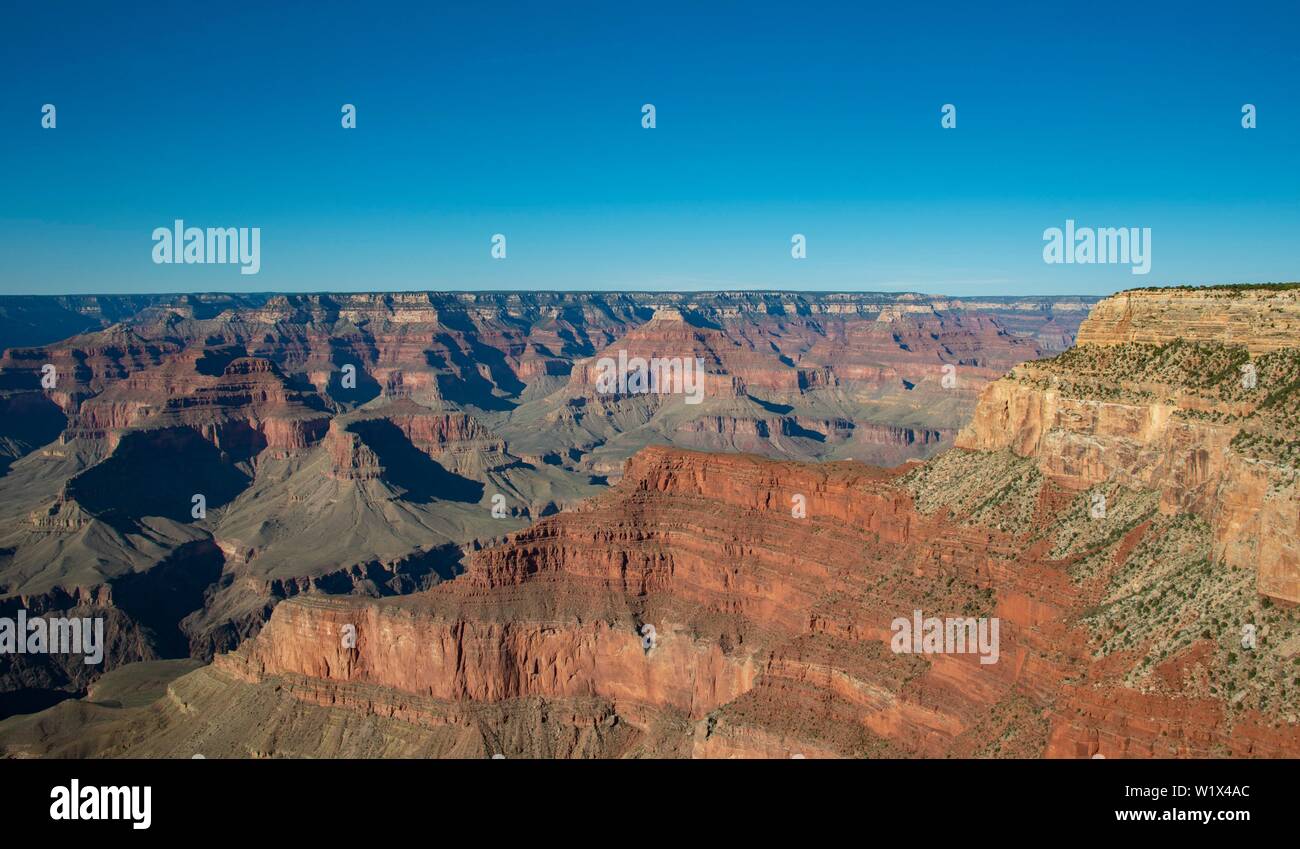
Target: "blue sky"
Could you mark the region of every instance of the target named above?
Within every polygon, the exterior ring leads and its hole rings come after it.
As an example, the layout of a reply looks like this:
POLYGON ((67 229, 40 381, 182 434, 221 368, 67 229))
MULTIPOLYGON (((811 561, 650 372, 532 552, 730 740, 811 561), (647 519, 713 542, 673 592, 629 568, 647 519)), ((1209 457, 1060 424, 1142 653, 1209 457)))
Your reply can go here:
POLYGON ((616 3, 442 4, 224 3, 162 8, 52 2, 10 6, 0 36, 0 293, 430 289, 710 289, 913 290, 963 295, 1105 293, 1138 285, 1300 279, 1300 14, 1294 4, 1098 3, 1063 11, 1041 5, 911 4, 616 3), (1126 266, 1044 265, 1042 232, 1068 218, 1082 225, 1151 227, 1153 270, 1137 277, 1126 266), (153 264, 151 232, 179 217, 196 226, 261 227, 261 273, 242 277, 235 266, 153 264), (1241 129, 1241 104, 1257 105, 1259 128, 1241 129), (793 233, 808 237, 808 259, 789 257, 793 233), (340 128, 341 104, 357 105, 357 129, 340 128), (57 105, 58 129, 40 128, 43 103, 57 105), (938 126, 945 102, 958 106, 956 130, 938 126), (508 237, 507 260, 489 256, 493 233, 508 237), (641 128, 641 105, 656 105, 657 128, 641 128))

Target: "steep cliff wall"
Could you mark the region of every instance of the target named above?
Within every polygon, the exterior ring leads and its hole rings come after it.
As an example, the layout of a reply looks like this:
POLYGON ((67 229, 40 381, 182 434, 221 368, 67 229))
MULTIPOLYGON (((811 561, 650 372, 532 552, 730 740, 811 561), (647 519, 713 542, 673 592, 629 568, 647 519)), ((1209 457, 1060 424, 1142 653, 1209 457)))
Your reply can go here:
POLYGON ((1288 284, 1283 286, 1197 287, 1136 290, 1117 294, 1096 304, 1079 331, 1077 345, 1113 345, 1131 343, 1162 345, 1180 340, 1238 345, 1255 354, 1296 347, 1300 332, 1300 285, 1288 284))
POLYGON ((1300 289, 1195 292, 1155 290, 1125 293, 1100 303, 1081 329, 1078 347, 1054 359, 1024 364, 985 390, 971 423, 958 435, 958 446, 979 450, 1007 449, 1036 459, 1042 472, 1066 487, 1086 490, 1108 480, 1159 492, 1164 513, 1193 512, 1206 518, 1214 528, 1216 562, 1257 572, 1259 592, 1287 602, 1300 602, 1300 495, 1297 491, 1297 465, 1300 455, 1300 289))

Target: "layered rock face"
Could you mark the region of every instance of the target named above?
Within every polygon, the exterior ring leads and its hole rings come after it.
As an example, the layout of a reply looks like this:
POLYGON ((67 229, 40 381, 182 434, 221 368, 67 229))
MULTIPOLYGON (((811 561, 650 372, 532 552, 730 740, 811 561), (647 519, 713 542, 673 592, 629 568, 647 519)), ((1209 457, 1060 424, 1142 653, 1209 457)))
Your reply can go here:
POLYGON ((112 605, 117 584, 130 580, 167 598, 168 621, 141 625, 141 660, 176 652, 177 639, 200 659, 233 647, 256 631, 278 601, 308 591, 386 596, 424 589, 461 571, 464 553, 593 494, 621 475, 625 460, 647 444, 660 443, 806 459, 851 458, 891 463, 928 455, 948 444, 984 384, 1015 364, 1068 341, 1088 304, 1077 299, 959 301, 915 295, 435 293, 380 293, 351 295, 203 295, 0 300, 0 341, 15 340, 0 359, 0 596, 36 599, 86 591, 112 605), (706 361, 702 404, 686 404, 681 397, 600 394, 586 378, 591 363, 618 349, 706 361), (198 591, 158 566, 197 556, 198 591), (221 558, 214 577, 207 558, 221 558))
MULTIPOLYGON (((374 605, 305 596, 280 605, 261 634, 232 654, 219 656, 209 674, 228 676, 254 689, 285 680, 308 703, 357 711, 362 697, 377 711, 463 743, 462 731, 483 721, 472 705, 537 705, 585 747, 554 750, 552 738, 534 739, 508 754, 604 756, 619 754, 690 756, 827 755, 945 751, 966 710, 954 683, 971 675, 972 657, 941 658, 942 671, 920 685, 925 663, 888 652, 889 620, 918 606, 992 613, 975 572, 955 578, 933 596, 916 574, 938 566, 939 548, 918 543, 944 522, 920 514, 895 474, 853 464, 803 465, 651 447, 630 460, 621 483, 608 495, 548 519, 473 557, 464 575, 427 592, 374 605), (609 750, 582 735, 588 723, 623 730, 609 750), (947 704, 943 710, 905 696, 914 686, 947 704)), ((994 702, 1009 684, 1001 679, 978 688, 994 702)), ((489 727, 479 749, 487 753, 499 733, 489 727)))
POLYGON ((1252 286, 1133 290, 1106 299, 1094 307, 1078 338, 1079 345, 1110 345, 1137 343, 1159 346, 1182 340, 1238 345, 1252 354, 1295 348, 1300 329, 1300 286, 1289 284, 1267 288, 1252 286))
POLYGON ((1300 323, 1300 289, 1280 288, 1194 291, 1154 290, 1125 293, 1100 303, 1081 329, 1079 347, 1055 359, 1023 365, 987 389, 971 423, 958 437, 958 446, 982 450, 1010 449, 1019 455, 1036 458, 1040 471, 1071 489, 1087 489, 1108 481, 1158 492, 1163 513, 1192 512, 1206 519, 1214 530, 1216 564, 1255 571, 1259 593, 1288 602, 1300 602, 1300 497, 1297 492, 1297 462, 1300 458, 1300 342, 1292 330, 1300 323))
MULTIPOLYGON (((1092 499, 1056 484, 1027 458, 955 449, 921 466, 886 471, 852 463, 804 464, 649 447, 636 455, 613 490, 473 555, 463 576, 418 594, 382 600, 302 595, 278 605, 261 634, 171 685, 169 698, 117 730, 104 754, 308 755, 313 754, 546 757, 1179 756, 1294 756, 1300 752, 1296 672, 1300 625, 1294 611, 1259 606, 1243 571, 1209 570, 1210 529, 1193 515, 1162 516, 1155 493, 1113 488, 1106 517, 1091 516, 1092 499), (1000 622, 995 651, 894 652, 896 622, 919 611, 926 617, 1000 622), (1258 645, 1242 650, 1240 623, 1257 628, 1258 645), (235 735, 224 718, 232 712, 248 716, 235 735)), ((27 730, 0 737, 11 753, 57 750, 60 741, 27 730)))

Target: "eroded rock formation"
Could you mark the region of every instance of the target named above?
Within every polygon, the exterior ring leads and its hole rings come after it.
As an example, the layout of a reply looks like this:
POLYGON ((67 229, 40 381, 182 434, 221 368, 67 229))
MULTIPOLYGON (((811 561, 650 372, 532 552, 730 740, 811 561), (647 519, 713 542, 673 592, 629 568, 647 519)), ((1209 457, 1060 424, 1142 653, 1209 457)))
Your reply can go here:
MULTIPOLYGON (((219 754, 302 755, 318 753, 596 757, 981 756, 1294 756, 1300 752, 1300 618, 1294 605, 1296 350, 1220 337, 1215 321, 1191 321, 1177 340, 1141 324, 1159 320, 1162 294, 1138 292, 1104 304, 1084 328, 1085 343, 1051 360, 1025 364, 987 387, 957 449, 888 471, 852 462, 802 463, 652 445, 629 458, 616 487, 470 555, 463 575, 414 595, 373 600, 304 594, 278 605, 261 634, 171 684, 159 732, 146 736, 137 722, 106 753, 169 753, 194 744, 219 754), (913 614, 1001 623, 995 663, 968 652, 896 653, 893 623, 913 614), (301 729, 329 721, 356 730, 346 744, 322 743, 301 729), (210 718, 234 705, 248 714, 246 737, 233 736, 210 718)), ((1268 289, 1237 294, 1236 312, 1272 322, 1294 302, 1268 289)), ((58 748, 57 734, 10 737, 9 747, 58 748)))
POLYGON ((220 557, 219 572, 187 600, 171 622, 141 626, 138 658, 124 651, 108 664, 175 653, 177 642, 204 660, 254 634, 278 601, 310 591, 384 596, 424 589, 461 571, 463 554, 597 492, 620 475, 626 459, 647 444, 660 443, 806 459, 852 458, 890 463, 928 455, 948 444, 982 386, 1016 363, 1053 349, 1072 333, 1088 303, 1075 299, 959 301, 915 295, 378 293, 349 295, 201 295, 0 300, 0 338, 16 340, 0 360, 0 599, 89 592, 112 602, 116 584, 129 579, 168 598, 172 590, 157 567, 203 548, 201 575, 208 575, 208 554, 220 557), (620 397, 596 392, 583 375, 600 354, 629 348, 631 353, 707 359, 704 404, 663 396, 620 397))

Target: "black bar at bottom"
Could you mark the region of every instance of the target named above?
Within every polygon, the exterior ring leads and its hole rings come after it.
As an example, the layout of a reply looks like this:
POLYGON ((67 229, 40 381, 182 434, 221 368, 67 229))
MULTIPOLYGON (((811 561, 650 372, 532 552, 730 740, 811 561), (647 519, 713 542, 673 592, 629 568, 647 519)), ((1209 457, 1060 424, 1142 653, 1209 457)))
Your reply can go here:
POLYGON ((245 761, 196 759, 169 761, 8 761, 0 764, 0 783, 6 790, 2 823, 7 834, 38 833, 46 837, 113 835, 126 839, 210 840, 224 836, 337 836, 352 834, 394 838, 406 829, 427 833, 435 844, 452 839, 453 829, 469 828, 497 840, 514 833, 529 839, 593 837, 592 828, 614 840, 644 840, 696 832, 690 821, 730 838, 750 830, 759 837, 778 820, 815 829, 849 828, 867 838, 876 825, 911 823, 924 835, 994 836, 1001 827, 1021 829, 1034 822, 1067 833, 1181 832, 1194 827, 1219 836, 1260 824, 1288 828, 1294 821, 1298 761, 969 761, 590 761, 466 760, 422 761, 267 760, 245 761), (143 826, 144 788, 148 787, 148 828, 143 826), (115 803, 120 819, 87 819, 82 814, 112 816, 115 803))

